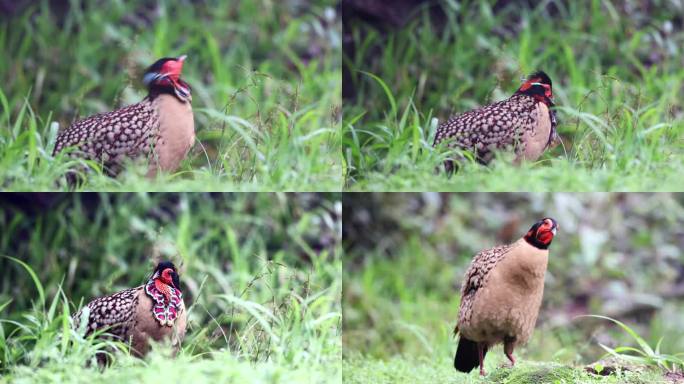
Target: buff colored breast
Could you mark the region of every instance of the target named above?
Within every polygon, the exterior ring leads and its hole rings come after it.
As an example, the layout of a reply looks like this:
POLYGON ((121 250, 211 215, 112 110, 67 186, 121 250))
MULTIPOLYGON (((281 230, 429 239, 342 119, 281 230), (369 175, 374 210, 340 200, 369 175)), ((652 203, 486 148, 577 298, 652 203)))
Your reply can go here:
POLYGON ((488 275, 484 285, 477 293, 473 299, 471 317, 467 323, 460 325, 460 332, 466 337, 474 341, 493 344, 503 341, 504 337, 511 337, 516 345, 523 344, 527 342, 534 329, 542 299, 544 284, 544 277, 548 261, 548 250, 537 249, 521 239, 513 245, 508 253, 502 258, 488 275))
POLYGON ((180 163, 185 157, 194 143, 195 139, 194 121, 191 104, 188 102, 183 102, 174 96, 163 94, 155 98, 153 102, 159 112, 159 135, 154 147, 153 156, 151 160, 148 176, 155 176, 158 170, 173 172, 178 168, 180 163))
POLYGON ((545 104, 540 102, 541 103, 536 103, 536 110, 532 112, 535 117, 533 126, 531 130, 526 130, 523 134, 522 141, 524 144, 524 150, 516 157, 516 162, 520 162, 521 160, 534 161, 538 159, 543 153, 547 147, 551 133, 552 127, 550 116, 550 112, 548 108, 545 104))

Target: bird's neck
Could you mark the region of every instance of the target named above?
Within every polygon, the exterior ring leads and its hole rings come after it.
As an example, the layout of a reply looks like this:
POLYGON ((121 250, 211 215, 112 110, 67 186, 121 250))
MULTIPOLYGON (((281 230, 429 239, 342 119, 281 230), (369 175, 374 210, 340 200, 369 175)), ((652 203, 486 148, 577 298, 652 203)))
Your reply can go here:
POLYGON ((520 239, 517 243, 512 246, 505 259, 506 261, 510 262, 509 272, 517 277, 521 281, 526 281, 530 279, 543 278, 547 268, 549 251, 546 249, 541 249, 528 243, 525 239, 520 239))
POLYGON ((548 108, 555 106, 555 105, 552 100, 544 95, 540 95, 536 94, 532 95, 528 94, 518 91, 511 98, 511 99, 516 98, 524 98, 522 99, 529 98, 533 99, 537 102, 542 103, 548 108))
POLYGON ((182 294, 180 290, 165 282, 158 278, 148 280, 144 288, 148 296, 154 300, 157 304, 164 305, 175 305, 182 300, 182 294))
POLYGON ((186 103, 190 104, 192 99, 189 86, 188 85, 187 92, 188 93, 180 92, 171 85, 162 85, 156 84, 148 87, 148 94, 147 98, 153 101, 157 98, 162 95, 168 95, 172 96, 181 103, 186 103))
POLYGON ((154 285, 157 290, 163 294, 167 301, 168 302, 172 301, 171 300, 171 295, 172 287, 171 287, 160 279, 154 279, 154 285))

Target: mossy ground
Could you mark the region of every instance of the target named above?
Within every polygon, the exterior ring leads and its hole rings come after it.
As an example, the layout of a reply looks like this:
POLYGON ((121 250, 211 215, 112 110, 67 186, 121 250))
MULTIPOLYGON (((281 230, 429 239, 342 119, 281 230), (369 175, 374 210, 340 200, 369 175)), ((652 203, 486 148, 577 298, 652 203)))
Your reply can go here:
POLYGON ((352 384, 371 383, 439 383, 462 384, 496 383, 505 384, 563 384, 584 383, 629 384, 668 383, 661 373, 647 370, 637 371, 624 371, 605 376, 596 375, 586 372, 584 367, 576 367, 550 362, 519 361, 514 368, 503 366, 499 360, 495 365, 487 361, 488 372, 486 377, 480 377, 477 369, 467 374, 455 371, 451 360, 444 358, 431 359, 427 357, 415 358, 396 356, 388 360, 379 360, 358 355, 344 360, 343 373, 344 382, 352 384))

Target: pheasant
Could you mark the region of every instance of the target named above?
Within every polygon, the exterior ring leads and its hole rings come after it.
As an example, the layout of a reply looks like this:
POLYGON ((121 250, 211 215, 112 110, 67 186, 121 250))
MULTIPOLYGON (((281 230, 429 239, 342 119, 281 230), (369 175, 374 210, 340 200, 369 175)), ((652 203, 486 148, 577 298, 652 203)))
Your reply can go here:
MULTIPOLYGON (((191 105, 191 88, 180 77, 186 55, 176 58, 161 58, 147 69, 143 77, 143 82, 148 90, 148 94, 141 102, 110 112, 87 117, 74 123, 58 135, 53 156, 67 148, 74 146, 75 150, 69 156, 99 161, 107 174, 114 177, 122 170, 123 161, 127 158, 149 157, 148 177, 153 177, 158 170, 173 171, 177 169, 180 163, 194 143, 195 136, 193 115, 191 105)), ((74 175, 69 175, 69 179, 72 184, 75 180, 74 175)))
POLYGON ((488 349, 499 342, 503 342, 505 354, 513 366, 516 362, 512 354, 515 347, 526 343, 530 337, 535 325, 543 295, 544 277, 548 260, 548 249, 556 233, 558 226, 553 218, 544 218, 533 225, 527 234, 513 244, 499 246, 479 252, 474 258, 466 272, 461 289, 461 301, 458 320, 454 333, 460 336, 454 363, 455 369, 464 372, 469 372, 479 364, 481 376, 485 375, 483 362, 488 349))
MULTIPOLYGON (((186 332, 186 324, 187 316, 180 288, 180 280, 175 265, 167 261, 159 263, 151 276, 145 284, 137 287, 128 289, 106 296, 94 299, 73 316, 75 326, 77 330, 87 307, 87 313, 86 336, 97 330, 105 328, 105 332, 120 340, 129 344, 133 355, 140 357, 144 356, 149 350, 149 340, 159 341, 163 339, 171 338, 173 349, 178 350, 186 332)), ((98 355, 98 362, 105 363, 104 356, 98 355)))
MULTIPOLYGON (((438 127, 433 147, 445 141, 449 147, 472 152, 478 162, 486 165, 493 159, 495 150, 513 149, 516 155, 515 163, 525 160, 534 161, 549 147, 559 140, 556 130, 557 121, 553 105, 552 81, 546 73, 539 71, 532 74, 510 98, 450 118, 438 127)), ((452 173, 454 169, 453 158, 444 162, 447 173, 452 173)))

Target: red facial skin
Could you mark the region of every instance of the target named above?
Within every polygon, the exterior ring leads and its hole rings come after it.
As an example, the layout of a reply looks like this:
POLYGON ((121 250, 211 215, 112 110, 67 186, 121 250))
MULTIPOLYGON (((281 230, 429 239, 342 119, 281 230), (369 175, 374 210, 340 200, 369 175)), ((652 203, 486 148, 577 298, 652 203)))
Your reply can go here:
POLYGON ((544 218, 541 222, 535 224, 528 232, 524 237, 527 242, 539 248, 543 249, 547 249, 552 241, 559 226, 552 219, 548 218, 544 218))
POLYGON ((552 231, 553 227, 553 223, 550 219, 545 219, 542 225, 538 228, 535 236, 541 243, 549 245, 553 239, 554 235, 552 231))
POLYGON ((168 301, 172 300, 171 299, 171 293, 169 288, 174 286, 171 274, 173 272, 171 268, 166 268, 168 269, 163 270, 159 277, 154 280, 155 287, 165 296, 168 301))
POLYGON ((537 234, 537 239, 543 243, 545 244, 549 244, 553 239, 553 234, 550 230, 548 231, 539 231, 537 234))
POLYGON ((183 64, 186 56, 182 56, 176 60, 171 60, 167 61, 162 65, 161 74, 164 75, 168 75, 173 81, 177 81, 181 75, 183 64))
POLYGON ((175 60, 169 60, 164 63, 160 71, 160 75, 165 76, 160 79, 158 83, 162 85, 170 85, 174 87, 174 88, 178 88, 182 86, 179 82, 180 77, 182 70, 183 64, 186 56, 182 56, 175 60))

